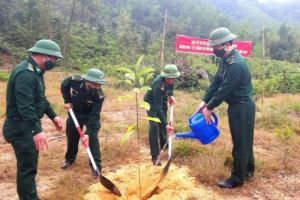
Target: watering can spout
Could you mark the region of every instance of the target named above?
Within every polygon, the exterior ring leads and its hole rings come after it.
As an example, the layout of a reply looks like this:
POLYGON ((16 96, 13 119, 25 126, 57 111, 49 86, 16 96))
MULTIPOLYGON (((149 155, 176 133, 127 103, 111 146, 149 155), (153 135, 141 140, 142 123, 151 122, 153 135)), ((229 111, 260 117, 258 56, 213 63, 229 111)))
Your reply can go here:
POLYGON ((188 132, 184 133, 176 133, 176 137, 182 138, 186 138, 197 139, 196 134, 193 132, 188 132))

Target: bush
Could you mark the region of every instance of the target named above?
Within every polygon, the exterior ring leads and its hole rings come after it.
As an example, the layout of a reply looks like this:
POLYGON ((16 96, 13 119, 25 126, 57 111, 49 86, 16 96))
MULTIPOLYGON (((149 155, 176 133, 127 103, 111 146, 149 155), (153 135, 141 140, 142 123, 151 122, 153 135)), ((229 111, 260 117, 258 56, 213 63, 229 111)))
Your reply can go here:
MULTIPOLYGON (((200 80, 204 79, 208 80, 208 75, 206 71, 202 69, 195 69, 187 66, 183 66, 179 68, 180 73, 181 71, 181 76, 178 78, 177 79, 175 83, 175 87, 179 89, 185 89, 191 91, 200 90, 200 88, 203 88, 202 84, 199 84, 203 81, 200 82, 200 80)), ((205 89, 206 89, 208 84, 204 84, 205 89)), ((205 83, 205 81, 202 82, 205 83)))
POLYGON ((9 78, 9 73, 7 72, 0 72, 0 81, 2 82, 6 82, 9 78))

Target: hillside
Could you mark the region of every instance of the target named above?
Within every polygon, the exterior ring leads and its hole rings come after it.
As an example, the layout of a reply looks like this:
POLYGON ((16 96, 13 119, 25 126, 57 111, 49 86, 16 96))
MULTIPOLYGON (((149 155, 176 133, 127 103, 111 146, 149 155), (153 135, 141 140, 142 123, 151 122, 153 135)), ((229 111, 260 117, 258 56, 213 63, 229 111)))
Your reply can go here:
MULTIPOLYGON (((165 62, 173 62, 181 58, 186 59, 190 56, 183 54, 178 55, 174 54, 174 42, 176 34, 183 34, 198 37, 208 37, 210 32, 216 27, 223 26, 230 28, 242 40, 252 40, 254 45, 254 56, 261 56, 261 38, 262 18, 266 20, 266 55, 274 59, 292 62, 300 62, 299 49, 300 49, 299 26, 292 26, 293 22, 299 24, 299 1, 293 1, 282 6, 278 4, 261 4, 256 1, 244 0, 233 1, 225 0, 163 0, 105 0, 101 1, 95 0, 68 0, 64 1, 54 0, 28 0, 24 1, 12 0, 0 1, 0 53, 14 56, 13 62, 25 57, 24 50, 30 48, 38 38, 51 38, 60 44, 65 55, 65 59, 61 61, 61 66, 85 70, 89 66, 100 66, 99 62, 108 69, 116 65, 131 64, 142 54, 146 55, 145 61, 148 65, 159 66, 161 44, 163 25, 163 20, 166 8, 168 8, 168 13, 166 35, 165 62), (280 32, 282 23, 286 23, 285 31, 280 32)), ((0 59, 0 66, 5 65, 4 61, 0 59)))
POLYGON ((238 0, 234 1, 226 0, 207 0, 208 2, 222 13, 230 17, 233 21, 243 23, 248 23, 253 28, 257 30, 261 30, 262 26, 262 21, 265 21, 266 26, 274 27, 278 28, 280 24, 284 23, 293 26, 299 30, 300 24, 300 1, 284 1, 286 2, 271 1, 273 0, 261 2, 256 0, 248 1, 250 0, 238 0))

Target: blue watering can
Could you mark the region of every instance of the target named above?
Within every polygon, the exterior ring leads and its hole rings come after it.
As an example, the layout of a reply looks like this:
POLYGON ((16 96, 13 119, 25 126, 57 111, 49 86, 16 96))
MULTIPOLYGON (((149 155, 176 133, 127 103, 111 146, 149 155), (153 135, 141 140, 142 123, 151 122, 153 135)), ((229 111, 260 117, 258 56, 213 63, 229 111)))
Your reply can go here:
POLYGON ((218 119, 216 115, 212 113, 214 120, 211 124, 207 124, 204 117, 202 113, 196 113, 189 118, 189 126, 192 131, 191 132, 181 133, 177 133, 175 137, 184 138, 198 139, 201 143, 205 145, 210 143, 214 141, 218 136, 219 134, 219 130, 217 127, 218 123, 218 119))

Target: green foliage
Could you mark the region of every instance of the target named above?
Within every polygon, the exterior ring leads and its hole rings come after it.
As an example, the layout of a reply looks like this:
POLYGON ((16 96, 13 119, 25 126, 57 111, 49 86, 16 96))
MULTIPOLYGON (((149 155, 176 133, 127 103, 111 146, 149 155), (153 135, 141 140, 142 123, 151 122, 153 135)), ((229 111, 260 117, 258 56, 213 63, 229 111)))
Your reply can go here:
MULTIPOLYGON (((115 71, 124 74, 125 82, 134 87, 143 87, 149 80, 151 76, 154 72, 155 70, 151 67, 143 67, 141 64, 142 61, 144 57, 144 55, 140 56, 135 66, 131 67, 132 68, 121 67, 116 69, 115 71)), ((140 89, 144 90, 147 88, 142 88, 140 89)))
POLYGON ((190 140, 180 140, 175 143, 174 152, 174 156, 177 157, 184 157, 199 156, 204 154, 207 153, 207 149, 206 149, 202 146, 196 145, 190 140))
POLYGON ((11 75, 7 72, 0 72, 0 80, 1 82, 5 82, 9 79, 9 75, 11 75))
MULTIPOLYGON (((129 126, 128 127, 126 132, 122 137, 120 143, 123 145, 129 138, 133 133, 137 132, 138 136, 138 141, 139 139, 139 130, 137 129, 139 120, 138 113, 139 112, 138 107, 138 94, 142 92, 143 91, 147 91, 151 89, 149 86, 145 86, 145 80, 149 75, 155 71, 153 68, 149 67, 144 67, 143 68, 142 63, 144 56, 145 55, 141 55, 134 66, 130 68, 122 67, 115 69, 115 71, 119 73, 124 74, 125 82, 126 83, 131 87, 133 87, 132 91, 135 95, 126 95, 124 98, 128 99, 130 96, 135 97, 136 111, 137 118, 135 123, 129 126)), ((150 105, 146 102, 142 101, 140 102, 139 103, 139 107, 148 110, 150 109, 150 105)), ((160 122, 161 121, 157 118, 152 118, 148 117, 146 119, 158 122, 160 122)), ((119 98, 120 100, 123 98, 119 98)))
MULTIPOLYGON (((0 2, 0 52, 6 52, 18 61, 27 56, 26 49, 30 48, 39 38, 50 38, 59 43, 62 50, 67 49, 64 53, 65 58, 59 61, 58 66, 68 69, 76 69, 84 71, 92 67, 100 69, 108 75, 115 75, 115 68, 126 67, 141 55, 145 55, 143 59, 145 66, 153 66, 154 71, 160 71, 159 54, 161 46, 161 38, 163 23, 163 16, 166 6, 166 1, 151 0, 105 1, 76 1, 74 15, 70 23, 70 30, 68 36, 66 34, 70 19, 73 0, 60 1, 56 0, 30 0, 24 1, 6 0, 0 2), (68 45, 65 49, 65 40, 69 38, 68 45)), ((247 1, 232 2, 228 5, 215 0, 204 1, 192 0, 172 0, 168 9, 168 23, 166 35, 165 58, 167 62, 177 63, 183 60, 196 71, 201 69, 206 71, 210 82, 216 70, 216 65, 212 62, 211 57, 174 53, 174 43, 176 34, 182 34, 207 38, 211 30, 219 26, 226 26, 236 34, 239 40, 252 40, 254 44, 252 58, 246 60, 250 63, 255 86, 255 94, 260 95, 262 90, 257 82, 262 80, 263 70, 261 60, 262 51, 261 34, 257 24, 261 20, 252 20, 268 15, 252 13, 260 12, 256 4, 250 5, 247 1), (234 16, 245 13, 241 18, 246 21, 233 21, 218 9, 224 5, 232 10, 240 10, 229 14, 234 16), (254 12, 244 13, 245 10, 254 12)), ((271 95, 278 92, 288 92, 295 93, 299 92, 300 84, 299 75, 293 72, 300 73, 300 65, 270 60, 268 58, 298 63, 300 62, 300 51, 299 28, 290 26, 286 24, 275 26, 270 21, 266 20, 266 51, 267 61, 266 70, 265 95, 271 95), (286 71, 287 77, 282 74, 286 71)), ((188 79, 183 76, 177 82, 176 87, 192 90, 205 90, 208 85, 193 74, 187 75, 188 79)), ((150 82, 153 77, 154 73, 149 73, 146 77, 138 73, 138 78, 129 73, 126 82, 135 79, 135 86, 139 86, 150 82)), ((129 90, 129 86, 120 81, 119 85, 129 90)), ((128 68, 136 73, 134 66, 128 68)), ((144 69, 145 73, 149 69, 144 69)))
POLYGON ((282 141, 286 141, 290 139, 294 134, 293 130, 288 126, 284 126, 284 127, 280 129, 276 129, 275 132, 276 135, 278 139, 280 139, 282 141))
POLYGON ((174 151, 174 155, 177 156, 182 157, 189 156, 191 153, 192 149, 191 142, 189 141, 181 141, 175 146, 174 151))
POLYGON ((126 133, 122 136, 120 140, 120 144, 123 145, 130 137, 133 133, 135 133, 137 125, 136 123, 132 124, 127 127, 126 133))

